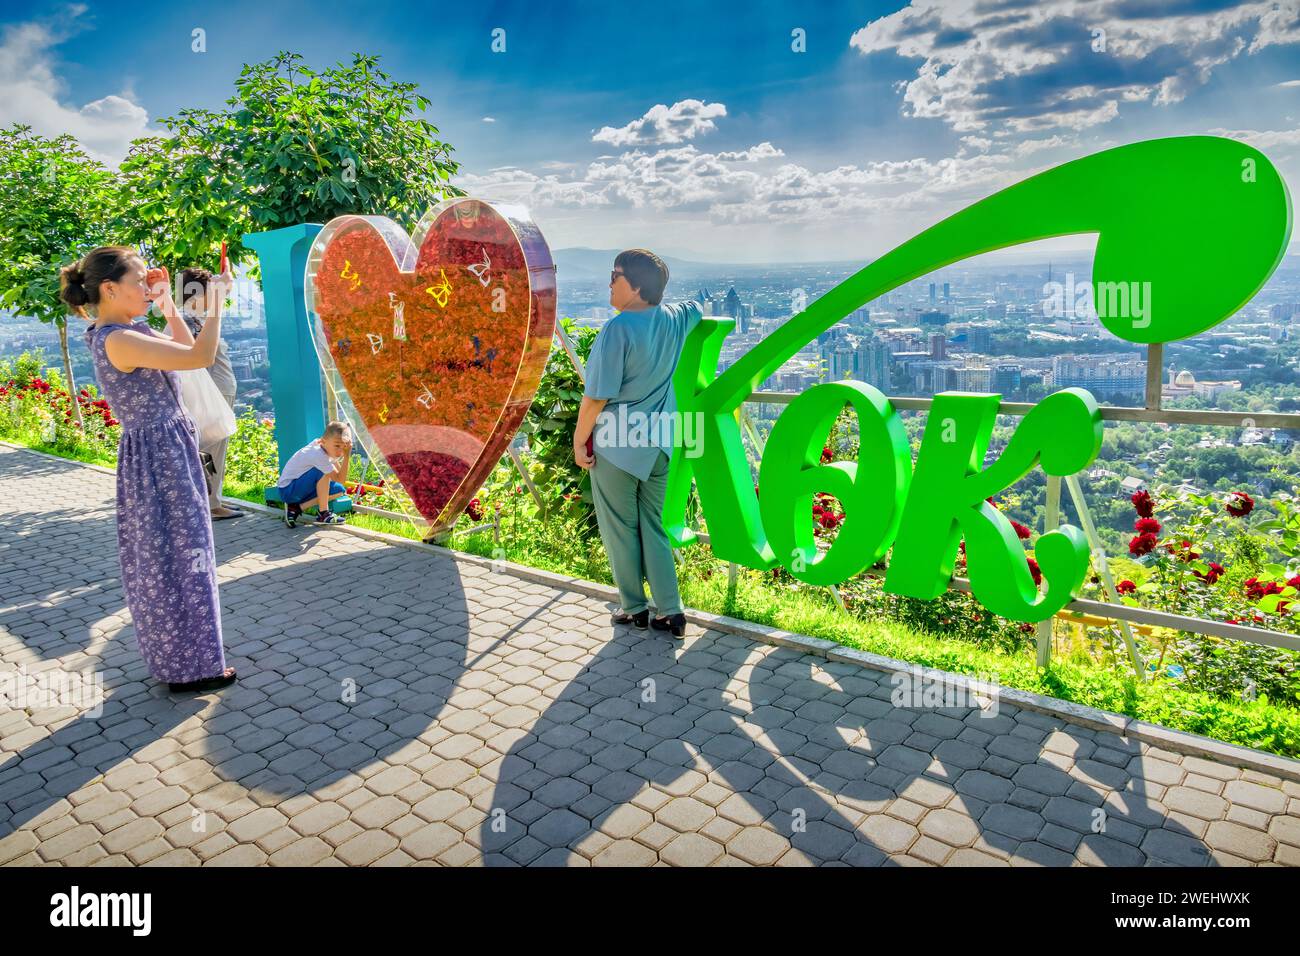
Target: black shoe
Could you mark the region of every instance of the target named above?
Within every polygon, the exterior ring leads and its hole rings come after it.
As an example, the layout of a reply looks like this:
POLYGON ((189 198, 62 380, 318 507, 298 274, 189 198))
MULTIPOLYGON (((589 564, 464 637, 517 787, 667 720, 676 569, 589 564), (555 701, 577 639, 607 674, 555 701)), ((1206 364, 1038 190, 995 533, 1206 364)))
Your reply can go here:
POLYGON ((624 612, 620 612, 614 615, 613 620, 614 624, 631 624, 637 628, 643 630, 647 628, 649 619, 649 610, 646 608, 632 616, 624 612))
POLYGON ((219 676, 190 682, 168 684, 169 691, 173 693, 198 692, 208 692, 226 687, 236 682, 237 674, 233 668, 227 668, 226 672, 219 676))
POLYGON ((678 613, 669 617, 663 618, 656 618, 651 622, 651 626, 656 630, 669 631, 675 636, 680 637, 684 636, 686 623, 686 619, 684 613, 678 613))
POLYGON ((296 522, 302 513, 302 509, 297 505, 286 505, 285 510, 284 520, 287 527, 292 528, 296 527, 296 522))

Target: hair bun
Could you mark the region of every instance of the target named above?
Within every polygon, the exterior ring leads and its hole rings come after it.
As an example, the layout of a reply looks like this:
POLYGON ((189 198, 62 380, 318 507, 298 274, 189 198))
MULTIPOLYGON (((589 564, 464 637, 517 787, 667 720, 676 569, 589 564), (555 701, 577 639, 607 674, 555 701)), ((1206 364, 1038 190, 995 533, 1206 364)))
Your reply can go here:
POLYGON ((76 309, 85 306, 90 301, 85 286, 85 275, 79 262, 62 267, 60 274, 60 299, 71 308, 76 309))

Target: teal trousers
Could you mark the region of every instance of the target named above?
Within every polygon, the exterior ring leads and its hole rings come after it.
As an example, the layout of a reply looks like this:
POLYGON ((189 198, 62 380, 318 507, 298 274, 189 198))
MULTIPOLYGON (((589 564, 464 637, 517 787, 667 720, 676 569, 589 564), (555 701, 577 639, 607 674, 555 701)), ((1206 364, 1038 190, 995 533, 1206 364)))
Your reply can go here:
POLYGON ((599 529, 624 612, 634 614, 648 608, 643 581, 648 581, 656 610, 661 617, 683 612, 671 546, 662 519, 670 459, 661 451, 648 480, 642 481, 598 455, 590 472, 595 510, 599 529))

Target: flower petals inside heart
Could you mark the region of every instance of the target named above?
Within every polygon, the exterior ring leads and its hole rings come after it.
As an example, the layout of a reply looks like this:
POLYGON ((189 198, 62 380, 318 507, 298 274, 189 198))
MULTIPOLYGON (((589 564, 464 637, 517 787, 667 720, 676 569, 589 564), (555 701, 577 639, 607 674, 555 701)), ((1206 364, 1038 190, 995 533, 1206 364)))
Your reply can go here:
MULTIPOLYGON (((555 315, 554 272, 544 241, 529 242, 527 254, 509 220, 481 200, 464 200, 443 206, 428 225, 418 249, 396 249, 404 259, 414 259, 412 272, 403 272, 394 257, 393 226, 375 217, 345 217, 326 226, 313 253, 315 306, 328 347, 322 363, 335 367, 368 434, 419 510, 435 527, 449 524, 480 485, 505 450, 534 395, 550 344, 555 315), (376 229, 376 221, 387 227, 387 238, 376 229)), ((541 238, 531 222, 525 222, 525 236, 541 238)))

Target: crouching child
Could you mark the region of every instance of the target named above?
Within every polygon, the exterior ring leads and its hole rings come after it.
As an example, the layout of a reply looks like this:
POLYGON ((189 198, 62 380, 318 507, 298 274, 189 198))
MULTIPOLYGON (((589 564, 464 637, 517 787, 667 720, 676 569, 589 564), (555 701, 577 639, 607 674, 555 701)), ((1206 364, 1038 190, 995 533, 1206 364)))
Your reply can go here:
POLYGON ((293 528, 305 509, 317 507, 316 524, 343 524, 345 519, 330 510, 329 501, 347 493, 342 482, 346 479, 352 450, 351 433, 346 423, 332 420, 326 425, 322 436, 297 451, 286 464, 277 483, 285 509, 284 519, 288 527, 293 528))

